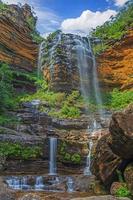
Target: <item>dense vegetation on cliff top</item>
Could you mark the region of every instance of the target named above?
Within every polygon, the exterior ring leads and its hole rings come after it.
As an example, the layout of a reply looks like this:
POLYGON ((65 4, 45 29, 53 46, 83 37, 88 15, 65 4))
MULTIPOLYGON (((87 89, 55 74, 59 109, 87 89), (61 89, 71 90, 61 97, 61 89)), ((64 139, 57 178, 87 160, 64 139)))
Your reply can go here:
POLYGON ((99 53, 107 48, 109 48, 111 44, 115 42, 120 40, 127 32, 130 28, 133 28, 133 1, 131 0, 129 1, 128 1, 116 16, 111 18, 109 21, 105 22, 102 26, 98 26, 96 29, 91 32, 92 37, 96 37, 100 39, 101 39, 102 46, 101 44, 99 44, 94 46, 94 49, 95 53, 99 53))

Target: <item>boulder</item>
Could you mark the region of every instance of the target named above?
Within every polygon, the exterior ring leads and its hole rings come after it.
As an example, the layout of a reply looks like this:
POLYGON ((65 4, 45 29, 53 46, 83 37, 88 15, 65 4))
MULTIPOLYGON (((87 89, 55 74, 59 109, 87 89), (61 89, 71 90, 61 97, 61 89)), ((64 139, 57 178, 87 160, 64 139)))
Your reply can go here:
POLYGON ((15 195, 13 191, 9 189, 8 189, 6 184, 4 184, 4 182, 2 178, 0 178, 0 200, 15 200, 15 195))
POLYGON ((126 168, 124 172, 124 177, 128 187, 132 194, 133 194, 133 163, 132 163, 130 164, 126 167, 126 168))
POLYGON ((88 192, 92 191, 95 184, 95 177, 94 176, 90 176, 88 181, 88 176, 80 175, 76 177, 75 180, 75 191, 84 192, 88 192))
POLYGON ((132 104, 128 106, 128 108, 121 112, 117 112, 112 115, 112 119, 111 120, 109 129, 111 134, 111 137, 110 144, 113 152, 117 155, 123 159, 132 159, 133 157, 133 104, 132 104))
POLYGON ((121 158, 117 156, 117 155, 113 153, 109 145, 109 143, 110 135, 108 134, 104 136, 99 140, 97 145, 96 148, 95 156, 92 162, 91 166, 91 170, 94 175, 106 185, 108 186, 109 185, 113 182, 116 177, 116 170, 118 167, 122 162, 121 158))

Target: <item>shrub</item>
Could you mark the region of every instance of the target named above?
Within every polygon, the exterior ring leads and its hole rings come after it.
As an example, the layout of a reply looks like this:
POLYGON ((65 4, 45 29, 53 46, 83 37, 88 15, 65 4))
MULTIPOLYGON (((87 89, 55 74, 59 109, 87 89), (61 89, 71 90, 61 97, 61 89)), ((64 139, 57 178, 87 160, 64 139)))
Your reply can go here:
POLYGON ((0 11, 4 11, 8 9, 8 7, 5 3, 1 2, 0 3, 0 11))
POLYGON ((0 106, 1 104, 0 108, 0 112, 6 111, 5 110, 10 108, 10 109, 14 108, 15 104, 14 97, 13 80, 13 76, 12 71, 8 65, 4 63, 0 62, 0 106))
POLYGON ((111 99, 112 97, 111 104, 111 108, 112 108, 116 110, 122 109, 128 105, 129 104, 133 102, 133 91, 119 91, 118 89, 114 89, 112 93, 111 94, 111 99))
POLYGON ((77 153, 76 153, 72 155, 71 160, 74 164, 80 164, 81 160, 81 156, 77 153))
POLYGON ((17 143, 1 142, 0 143, 0 155, 6 156, 7 158, 14 157, 18 157, 18 158, 26 160, 30 158, 35 158, 39 156, 41 156, 41 148, 37 146, 31 147, 22 146, 21 144, 17 143))
POLYGON ((32 40, 38 44, 40 44, 44 39, 44 37, 43 39, 37 31, 33 31, 31 34, 32 40))
MULTIPOLYGON (((132 23, 133 15, 133 4, 132 0, 129 0, 125 5, 115 17, 111 17, 109 21, 105 22, 102 26, 98 26, 96 29, 91 32, 92 37, 95 37, 101 39, 105 48, 105 49, 109 47, 112 42, 114 40, 119 40, 126 34, 128 29, 133 27, 133 21, 132 23), (107 42, 109 45, 106 46, 107 42), (110 42, 111 40, 111 43, 110 42)), ((99 53, 101 52, 101 48, 97 50, 97 53, 99 53)), ((94 44, 94 48, 97 48, 95 46, 94 44)))
POLYGON ((126 186, 124 187, 125 186, 121 186, 116 192, 116 196, 119 197, 131 197, 131 193, 126 186))
POLYGON ((28 16, 30 17, 27 17, 26 21, 28 25, 31 30, 34 30, 36 25, 36 19, 32 16, 28 16))
POLYGON ((76 118, 80 116, 80 112, 79 108, 73 106, 69 106, 65 104, 61 109, 60 114, 61 117, 66 118, 76 118))

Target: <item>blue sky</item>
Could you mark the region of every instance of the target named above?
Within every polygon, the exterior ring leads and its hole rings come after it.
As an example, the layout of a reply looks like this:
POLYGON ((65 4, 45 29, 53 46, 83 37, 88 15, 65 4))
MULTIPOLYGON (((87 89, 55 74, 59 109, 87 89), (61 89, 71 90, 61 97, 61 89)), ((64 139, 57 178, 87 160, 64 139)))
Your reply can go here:
POLYGON ((16 3, 20 2, 21 4, 28 3, 32 6, 33 6, 37 16, 38 16, 38 21, 37 28, 40 33, 45 36, 54 31, 60 28, 63 32, 67 32, 83 34, 87 34, 91 29, 97 27, 95 26, 101 25, 106 21, 113 15, 116 15, 117 12, 120 7, 124 5, 124 3, 128 0, 2 0, 5 2, 10 4, 11 3, 16 3))

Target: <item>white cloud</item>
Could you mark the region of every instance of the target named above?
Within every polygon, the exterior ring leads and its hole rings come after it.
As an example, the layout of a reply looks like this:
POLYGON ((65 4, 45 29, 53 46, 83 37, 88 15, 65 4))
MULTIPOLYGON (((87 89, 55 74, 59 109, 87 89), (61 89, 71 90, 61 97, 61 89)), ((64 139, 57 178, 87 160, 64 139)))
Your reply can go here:
POLYGON ((80 17, 67 19, 62 22, 61 27, 62 31, 64 32, 79 33, 83 33, 88 34, 89 30, 93 29, 91 28, 95 28, 100 25, 101 25, 107 21, 112 16, 116 15, 116 11, 108 9, 108 10, 102 12, 98 11, 97 12, 93 12, 89 10, 83 11, 80 17))
POLYGON ((122 6, 129 0, 115 0, 115 5, 118 6, 122 6))

